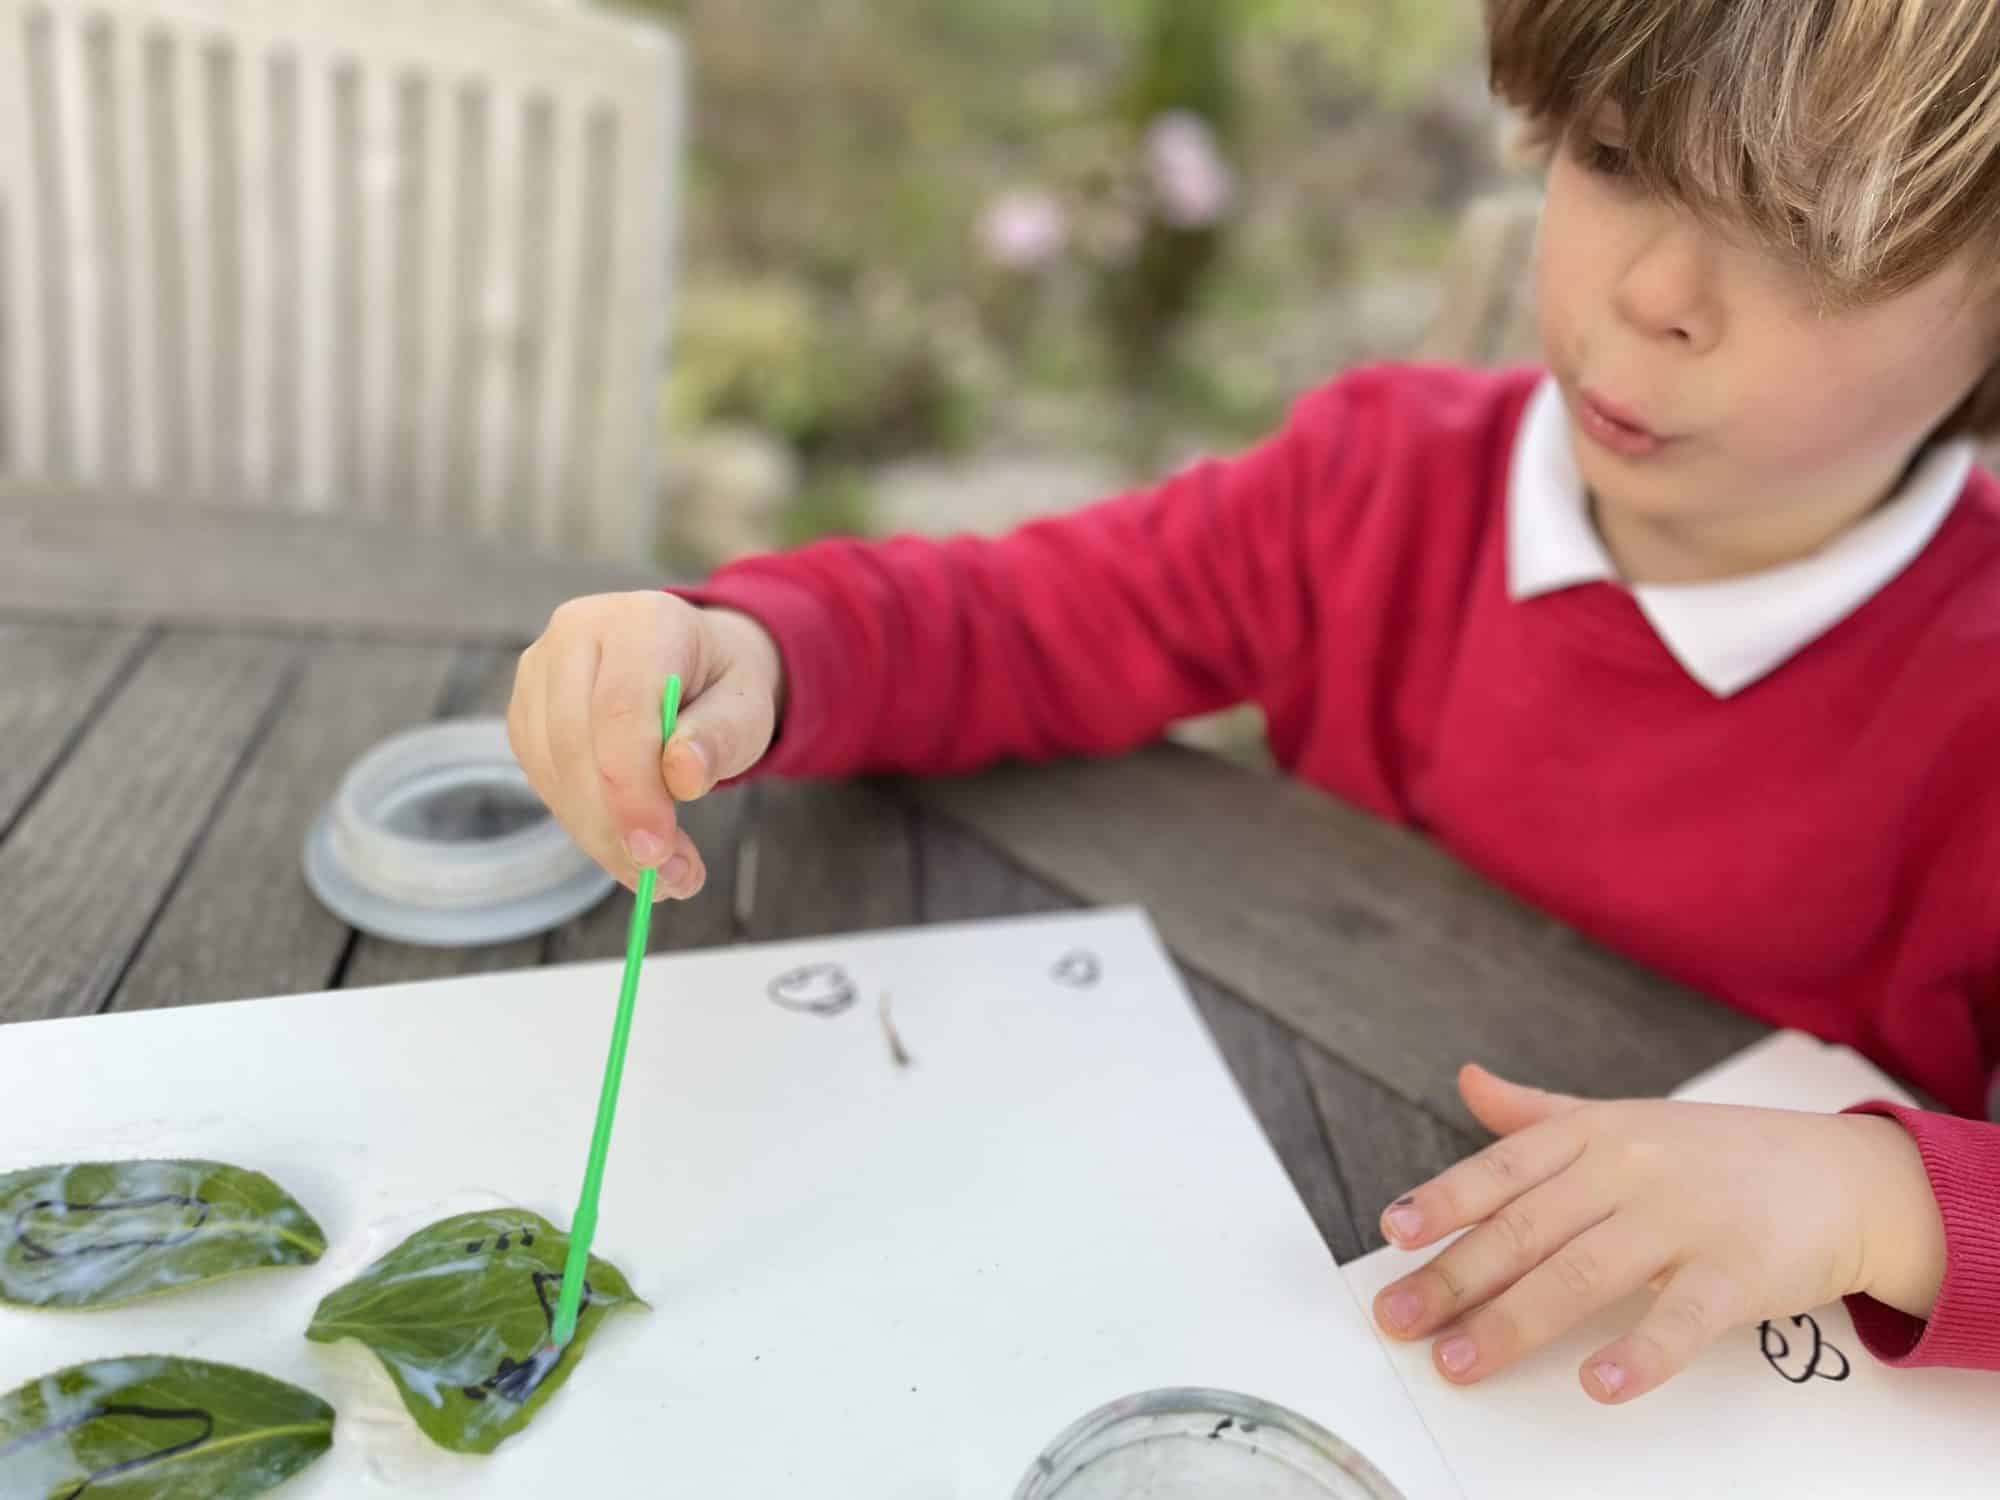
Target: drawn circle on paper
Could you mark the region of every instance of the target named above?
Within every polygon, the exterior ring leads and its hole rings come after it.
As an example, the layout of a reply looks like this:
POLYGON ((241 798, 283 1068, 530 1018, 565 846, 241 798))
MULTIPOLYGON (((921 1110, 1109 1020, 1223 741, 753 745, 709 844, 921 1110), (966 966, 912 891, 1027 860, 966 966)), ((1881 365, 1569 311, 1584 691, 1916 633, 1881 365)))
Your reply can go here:
POLYGON ((858 987, 840 964, 823 963, 803 966, 788 971, 774 978, 767 988, 768 997, 781 1007, 823 1017, 834 1017, 851 1008, 858 1000, 858 987))
POLYGON ((1051 977, 1055 982, 1079 990, 1093 988, 1102 977, 1102 966, 1098 956, 1087 950, 1077 949, 1063 955, 1052 968, 1051 977))
POLYGON ((1014 1500, 1122 1500, 1143 1494, 1153 1500, 1210 1500, 1216 1496, 1258 1496, 1262 1500, 1407 1500, 1385 1475, 1351 1445, 1296 1412, 1239 1392, 1178 1388, 1142 1392, 1107 1404, 1079 1419, 1036 1457, 1014 1492, 1014 1500))

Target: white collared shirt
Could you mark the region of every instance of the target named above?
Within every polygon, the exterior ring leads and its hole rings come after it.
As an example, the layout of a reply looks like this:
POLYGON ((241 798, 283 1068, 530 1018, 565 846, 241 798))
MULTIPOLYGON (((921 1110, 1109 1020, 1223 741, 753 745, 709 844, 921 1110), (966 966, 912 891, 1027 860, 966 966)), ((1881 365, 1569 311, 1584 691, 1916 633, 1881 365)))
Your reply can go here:
MULTIPOLYGON (((1976 462, 1976 444, 1961 438, 1940 444, 1923 457, 1896 497, 1812 555, 1779 567, 1723 580, 1687 584, 1630 586, 1628 591, 1667 649, 1693 678, 1717 697, 1728 697, 1767 675, 1865 603, 1916 558, 1952 511, 1976 462)), ((1511 457, 1508 504, 1508 578, 1510 595, 1516 602, 1588 582, 1618 581, 1618 573, 1590 518, 1560 390, 1553 377, 1544 377, 1527 406, 1511 457)))

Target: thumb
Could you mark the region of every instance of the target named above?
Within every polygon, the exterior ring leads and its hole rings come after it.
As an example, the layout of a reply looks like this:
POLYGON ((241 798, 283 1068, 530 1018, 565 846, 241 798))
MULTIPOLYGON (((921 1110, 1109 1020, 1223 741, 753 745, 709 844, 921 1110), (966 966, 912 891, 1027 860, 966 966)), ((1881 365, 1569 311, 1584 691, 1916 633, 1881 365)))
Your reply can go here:
POLYGON ((662 769, 669 792, 678 801, 692 801, 704 795, 720 781, 748 772, 769 748, 775 728, 775 705, 770 694, 752 689, 745 672, 732 668, 704 689, 682 712, 674 733, 663 749, 662 769))
POLYGON ((1579 1101, 1569 1097, 1510 1082, 1475 1064, 1468 1063, 1461 1069, 1458 1079, 1461 1094, 1468 1108, 1481 1124, 1498 1135, 1509 1135, 1573 1108, 1579 1101))

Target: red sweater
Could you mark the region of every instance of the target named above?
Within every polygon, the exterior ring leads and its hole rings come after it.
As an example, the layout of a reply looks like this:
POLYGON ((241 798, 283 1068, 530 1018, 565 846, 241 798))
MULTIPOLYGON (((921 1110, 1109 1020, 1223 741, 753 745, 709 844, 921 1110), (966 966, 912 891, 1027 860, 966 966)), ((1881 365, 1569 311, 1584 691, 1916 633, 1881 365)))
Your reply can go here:
POLYGON ((834 542, 724 568, 697 597, 757 615, 777 637, 789 677, 786 722, 763 773, 960 772, 1002 759, 1118 752, 1155 738, 1171 721, 1248 700, 1265 709, 1273 753, 1288 771, 1385 818, 1425 831, 1474 869, 1629 957, 1765 1020, 1851 1046, 1942 1100, 1955 1116, 1874 1104, 1918 1141, 1948 1229, 1948 1273, 1927 1324, 1860 1297, 1849 1303, 1869 1347, 1889 1362, 2000 1368, 2000 1126, 1977 1122, 2000 1043, 2000 483, 1979 470, 1927 549, 1869 601, 1766 678, 1722 700, 1688 677, 1621 586, 1591 582, 1517 604, 1505 586, 1506 503, 1511 442, 1539 373, 1380 365, 1357 371, 1300 401, 1282 432, 1241 458, 1197 464, 1161 485, 989 540, 834 542))

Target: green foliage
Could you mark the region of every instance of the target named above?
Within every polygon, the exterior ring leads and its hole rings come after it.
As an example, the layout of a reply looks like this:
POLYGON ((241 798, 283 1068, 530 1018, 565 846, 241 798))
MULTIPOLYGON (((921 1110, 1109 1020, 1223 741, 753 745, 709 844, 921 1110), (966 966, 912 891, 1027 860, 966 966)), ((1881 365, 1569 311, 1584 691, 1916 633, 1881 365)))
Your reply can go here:
POLYGON ((352 1337, 369 1347, 383 1363, 418 1426, 438 1445, 457 1452, 486 1454, 527 1425, 568 1378, 598 1327, 618 1307, 643 1306, 622 1274, 605 1260, 590 1257, 576 1335, 559 1353, 549 1343, 569 1240, 545 1220, 522 1209, 460 1215, 422 1229, 320 1303, 306 1336, 324 1344, 352 1337))
POLYGON ((313 1394, 252 1371, 208 1362, 156 1356, 136 1356, 65 1368, 0 1397, 0 1494, 11 1500, 73 1500, 80 1496, 150 1500, 248 1500, 284 1482, 319 1458, 332 1444, 334 1409, 313 1394))
POLYGON ((143 1160, 54 1166, 0 1175, 0 1303, 55 1309, 111 1305, 259 1267, 312 1264, 325 1251, 325 1235, 306 1210, 266 1176, 237 1167, 199 1160, 143 1160))

